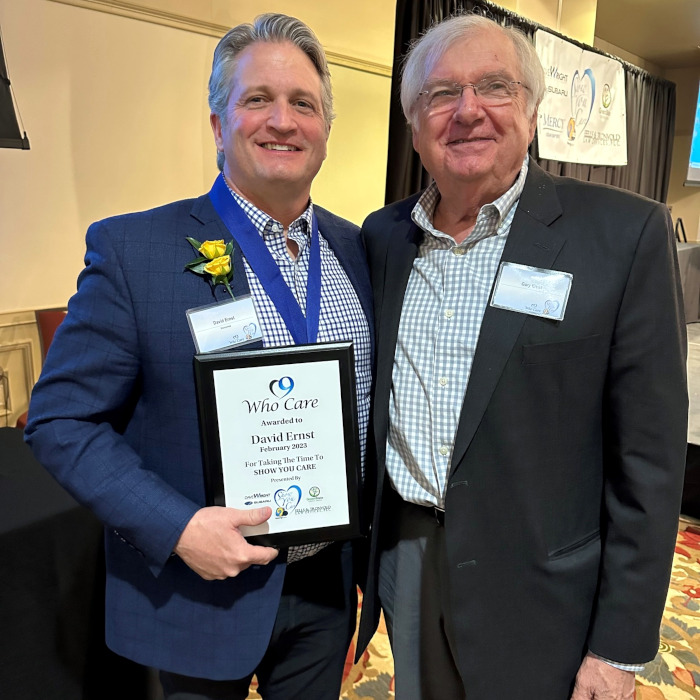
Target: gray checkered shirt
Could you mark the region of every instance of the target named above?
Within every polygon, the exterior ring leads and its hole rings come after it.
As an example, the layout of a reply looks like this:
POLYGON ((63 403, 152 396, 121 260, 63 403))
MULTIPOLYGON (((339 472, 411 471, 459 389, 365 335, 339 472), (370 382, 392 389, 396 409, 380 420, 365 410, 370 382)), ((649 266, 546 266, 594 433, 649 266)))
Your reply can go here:
MULTIPOLYGON (((321 304, 317 342, 352 341, 354 349, 359 438, 363 476, 370 400, 371 374, 371 346, 369 327, 358 297, 345 272, 319 230, 321 266, 321 304)), ((281 224, 233 191, 229 190, 263 238, 284 279, 305 314, 313 208, 313 203, 289 227, 287 236, 298 244, 299 251, 295 260, 291 260, 288 254, 281 224)), ((245 269, 253 301, 260 322, 265 348, 293 345, 294 341, 284 321, 244 257, 245 269)), ((327 543, 293 547, 289 549, 288 562, 293 562, 316 553, 327 543)))
POLYGON ((528 170, 528 161, 526 156, 515 184, 503 195, 480 209, 474 228, 465 241, 459 244, 450 236, 435 229, 432 223, 434 211, 441 195, 433 182, 419 199, 412 212, 412 219, 425 233, 412 269, 405 294, 394 361, 389 416, 386 468, 394 487, 404 500, 423 505, 435 505, 443 508, 447 476, 452 456, 454 439, 485 309, 528 170))

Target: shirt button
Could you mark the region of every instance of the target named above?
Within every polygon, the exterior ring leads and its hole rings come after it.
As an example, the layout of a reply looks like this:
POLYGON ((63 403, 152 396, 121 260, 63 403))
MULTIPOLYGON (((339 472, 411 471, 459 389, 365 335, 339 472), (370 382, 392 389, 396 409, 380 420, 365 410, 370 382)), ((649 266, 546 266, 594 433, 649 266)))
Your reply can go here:
POLYGON ((276 223, 273 223, 272 226, 272 231, 276 233, 278 233, 281 229, 281 228, 280 224, 276 223))
POLYGON ((453 254, 459 256, 464 255, 466 252, 465 248, 461 247, 453 247, 452 250, 453 254))
POLYGON ((443 387, 447 385, 448 381, 446 377, 442 377, 440 378, 439 379, 439 385, 443 387))
POLYGON ((445 316, 445 318, 449 319, 453 317, 454 315, 454 310, 452 309, 447 309, 444 314, 445 316))
POLYGON ((445 456, 448 454, 449 450, 450 449, 446 446, 444 445, 440 447, 439 450, 440 455, 445 456))

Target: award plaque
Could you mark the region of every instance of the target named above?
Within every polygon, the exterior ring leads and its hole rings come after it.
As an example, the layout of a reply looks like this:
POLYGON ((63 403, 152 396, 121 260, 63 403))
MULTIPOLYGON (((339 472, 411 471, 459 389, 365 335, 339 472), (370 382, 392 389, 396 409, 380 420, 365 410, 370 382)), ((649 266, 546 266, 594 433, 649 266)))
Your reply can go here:
POLYGON ((353 351, 351 341, 195 355, 194 364, 208 504, 244 509, 268 506, 273 510, 269 520, 258 526, 240 528, 249 543, 273 546, 285 546, 352 538, 360 535, 358 503, 360 472, 353 351))

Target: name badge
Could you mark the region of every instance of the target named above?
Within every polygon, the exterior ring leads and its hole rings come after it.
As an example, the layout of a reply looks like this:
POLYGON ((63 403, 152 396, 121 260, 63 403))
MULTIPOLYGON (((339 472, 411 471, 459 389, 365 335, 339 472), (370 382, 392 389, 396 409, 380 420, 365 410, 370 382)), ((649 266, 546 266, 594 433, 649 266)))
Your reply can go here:
POLYGON ((230 348, 249 343, 262 338, 262 333, 253 302, 252 297, 250 295, 229 301, 187 310, 187 318, 195 345, 198 353, 206 353, 230 348))
POLYGON ((574 275, 570 273, 533 267, 510 262, 502 262, 496 280, 490 304, 495 307, 559 321, 563 319, 574 275))

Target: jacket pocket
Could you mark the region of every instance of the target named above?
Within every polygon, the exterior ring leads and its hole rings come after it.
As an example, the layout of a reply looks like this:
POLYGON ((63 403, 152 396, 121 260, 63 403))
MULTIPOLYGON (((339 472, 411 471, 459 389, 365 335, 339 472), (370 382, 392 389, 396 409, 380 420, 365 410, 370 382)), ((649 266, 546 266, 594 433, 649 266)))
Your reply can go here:
POLYGON ((592 335, 584 338, 562 342, 527 345, 522 346, 523 354, 522 364, 531 365, 553 362, 559 362, 577 359, 599 353, 603 348, 603 337, 599 335, 592 335))
POLYGON ((569 544, 551 551, 548 554, 550 560, 561 558, 571 555, 584 548, 591 543, 600 539, 600 530, 596 529, 583 537, 569 544))

